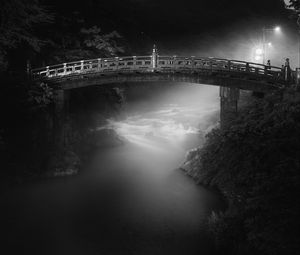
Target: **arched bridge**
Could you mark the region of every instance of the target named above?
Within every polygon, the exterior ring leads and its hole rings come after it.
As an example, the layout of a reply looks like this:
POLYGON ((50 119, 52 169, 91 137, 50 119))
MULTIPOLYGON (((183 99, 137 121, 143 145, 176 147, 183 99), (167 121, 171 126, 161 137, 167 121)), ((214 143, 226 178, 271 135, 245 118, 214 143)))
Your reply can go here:
POLYGON ((267 66, 260 64, 241 61, 215 58, 197 57, 162 56, 158 55, 154 47, 152 56, 137 56, 106 58, 102 58, 65 63, 41 68, 33 69, 32 74, 33 78, 45 80, 57 88, 65 90, 87 86, 113 83, 132 82, 161 81, 183 82, 204 84, 243 89, 262 92, 280 88, 286 84, 284 71, 280 67, 267 66))
POLYGON ((152 55, 148 56, 137 56, 106 58, 102 58, 65 63, 31 70, 32 79, 40 81, 44 81, 54 89, 55 126, 59 130, 55 139, 57 144, 63 145, 64 137, 64 128, 63 121, 69 99, 69 90, 76 88, 97 85, 138 82, 157 82, 165 81, 203 84, 220 86, 220 116, 221 124, 228 122, 225 120, 234 116, 238 109, 239 89, 243 89, 260 92, 266 92, 284 87, 291 79, 293 75, 289 67, 285 67, 284 70, 278 67, 261 65, 262 64, 233 60, 215 58, 199 57, 162 56, 157 54, 155 46, 152 55))

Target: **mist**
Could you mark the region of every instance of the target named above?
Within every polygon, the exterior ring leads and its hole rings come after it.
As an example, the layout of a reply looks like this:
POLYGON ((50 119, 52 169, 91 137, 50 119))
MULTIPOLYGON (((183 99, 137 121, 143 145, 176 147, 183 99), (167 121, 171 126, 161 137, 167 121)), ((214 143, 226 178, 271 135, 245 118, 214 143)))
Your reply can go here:
POLYGON ((115 129, 118 135, 122 137, 130 144, 159 151, 169 150, 170 148, 178 150, 185 150, 200 146, 203 141, 204 136, 210 129, 218 124, 219 116, 219 88, 214 86, 210 86, 180 83, 176 84, 168 84, 159 84, 152 86, 151 85, 145 88, 134 87, 133 89, 128 89, 126 99, 127 103, 124 109, 126 116, 124 120, 120 121, 109 119, 107 127, 115 129))
POLYGON ((290 59, 291 68, 295 68, 299 66, 299 49, 298 28, 295 20, 289 19, 287 14, 286 19, 268 19, 256 18, 246 19, 237 23, 228 24, 224 27, 220 26, 217 30, 211 30, 207 32, 198 33, 196 30, 193 34, 182 37, 172 37, 166 38, 164 42, 159 46, 161 55, 177 55, 192 56, 211 57, 262 63, 262 59, 255 59, 255 50, 258 48, 263 48, 263 38, 262 31, 263 27, 268 28, 272 28, 279 25, 281 29, 280 33, 266 32, 266 43, 272 43, 271 47, 266 47, 266 59, 270 59, 272 65, 280 67, 284 64, 286 58, 290 59))
MULTIPOLYGON (((219 199, 212 193, 197 185, 178 168, 185 158, 187 150, 200 146, 204 141, 205 134, 219 122, 219 87, 179 83, 181 84, 146 84, 130 87, 125 91, 127 104, 123 110, 127 114, 121 120, 115 119, 108 119, 108 125, 97 127, 114 129, 119 137, 125 142, 122 146, 96 152, 90 162, 86 176, 89 189, 83 191, 89 199, 99 193, 110 194, 109 203, 104 206, 108 211, 105 216, 112 214, 134 234, 134 241, 131 245, 141 254, 160 252, 162 251, 166 254, 181 254, 187 250, 192 254, 196 254, 198 242, 202 243, 202 252, 208 251, 208 243, 201 237, 205 231, 205 220, 212 210, 220 210, 223 206, 219 199)), ((124 230, 116 230, 118 238, 124 230)), ((112 228, 119 228, 112 223, 112 228)))

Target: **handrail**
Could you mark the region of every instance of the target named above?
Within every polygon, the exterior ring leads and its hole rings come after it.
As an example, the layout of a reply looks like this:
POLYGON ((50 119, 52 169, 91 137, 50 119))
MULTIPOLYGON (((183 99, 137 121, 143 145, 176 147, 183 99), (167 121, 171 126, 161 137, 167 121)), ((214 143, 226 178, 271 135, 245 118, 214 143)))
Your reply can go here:
POLYGON ((130 56, 92 59, 63 63, 34 69, 30 70, 34 80, 45 77, 49 79, 68 77, 74 75, 90 73, 137 72, 151 72, 167 70, 172 70, 176 72, 180 70, 190 70, 194 72, 201 72, 205 71, 216 72, 223 72, 246 73, 256 75, 262 75, 270 79, 284 80, 284 74, 280 67, 268 66, 262 64, 242 61, 217 58, 191 56, 193 57, 181 56, 165 56, 156 55, 154 59, 153 55, 147 56, 130 56))

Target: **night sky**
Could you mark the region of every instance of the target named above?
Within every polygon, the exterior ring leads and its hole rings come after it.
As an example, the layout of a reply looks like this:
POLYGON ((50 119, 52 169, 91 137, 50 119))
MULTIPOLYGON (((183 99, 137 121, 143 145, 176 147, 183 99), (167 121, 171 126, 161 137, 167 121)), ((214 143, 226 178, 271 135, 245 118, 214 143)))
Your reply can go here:
MULTIPOLYGON (((52 1, 48 0, 47 4, 56 12, 68 15, 76 15, 78 19, 83 18, 86 26, 97 25, 105 31, 117 30, 129 41, 133 54, 148 54, 151 50, 151 45, 155 43, 162 54, 194 55, 202 55, 245 59, 249 60, 250 48, 261 40, 262 27, 281 26, 285 36, 276 40, 278 44, 273 57, 279 62, 283 61, 286 56, 297 62, 297 30, 296 21, 290 18, 290 13, 285 9, 282 0, 253 0, 249 1, 233 0, 133 0, 112 0, 106 1, 88 0, 77 2, 71 0, 59 1, 52 1)), ((273 35, 269 35, 271 40, 273 35)))
POLYGON ((219 32, 230 28, 240 22, 250 23, 255 20, 267 26, 274 23, 279 23, 286 22, 287 16, 281 0, 253 0, 249 1, 233 0, 217 0, 213 1, 201 0, 113 0, 106 1, 86 0, 84 2, 76 2, 69 0, 62 1, 50 1, 50 3, 56 3, 54 8, 66 12, 71 12, 78 11, 86 18, 92 22, 103 22, 110 26, 123 31, 134 33, 138 31, 146 33, 157 38, 173 36, 177 36, 178 33, 186 35, 202 34, 216 30, 219 32))

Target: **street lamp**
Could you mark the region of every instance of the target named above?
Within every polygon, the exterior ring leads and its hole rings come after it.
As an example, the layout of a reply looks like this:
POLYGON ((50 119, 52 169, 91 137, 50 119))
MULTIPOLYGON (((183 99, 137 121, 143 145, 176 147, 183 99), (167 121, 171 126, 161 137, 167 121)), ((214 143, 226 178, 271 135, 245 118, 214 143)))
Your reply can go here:
POLYGON ((280 32, 281 30, 282 29, 278 26, 274 28, 275 33, 276 32, 280 32))
MULTIPOLYGON (((267 28, 263 27, 262 31, 263 33, 263 64, 265 64, 266 56, 267 55, 266 52, 267 51, 266 46, 266 33, 268 32, 272 32, 279 33, 281 32, 281 28, 278 26, 271 28, 267 28)), ((268 45, 269 47, 273 45, 269 42, 268 45)))
POLYGON ((263 56, 263 49, 259 48, 256 48, 254 52, 255 53, 254 58, 255 62, 256 60, 257 62, 262 60, 263 56))

